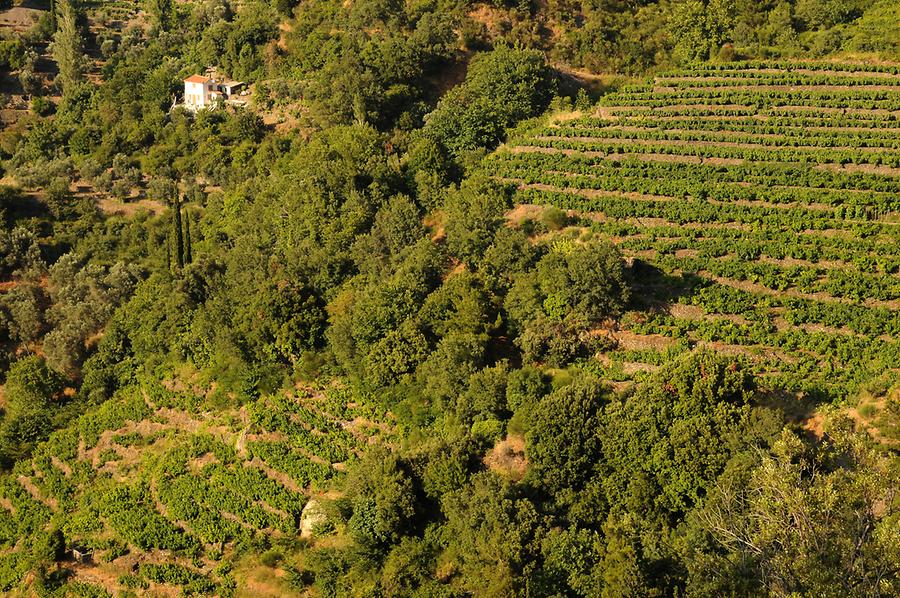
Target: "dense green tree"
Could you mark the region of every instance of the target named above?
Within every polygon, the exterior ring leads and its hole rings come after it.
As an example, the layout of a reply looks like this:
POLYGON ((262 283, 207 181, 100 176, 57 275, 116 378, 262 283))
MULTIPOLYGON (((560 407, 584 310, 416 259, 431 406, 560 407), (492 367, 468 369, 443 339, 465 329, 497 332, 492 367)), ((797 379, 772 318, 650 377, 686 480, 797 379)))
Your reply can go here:
POLYGON ((63 379, 59 374, 50 369, 41 357, 31 356, 19 360, 12 364, 7 374, 4 388, 5 412, 0 427, 0 459, 6 467, 10 462, 27 456, 35 443, 45 438, 53 426, 53 401, 59 398, 63 389, 63 379))
POLYGON ((270 280, 261 285, 255 293, 242 302, 236 311, 233 326, 257 353, 256 357, 261 360, 284 360, 289 363, 297 363, 303 352, 320 348, 322 343, 326 316, 321 300, 309 288, 298 282, 270 280))
POLYGON ((691 580, 697 591, 716 593, 759 592, 783 595, 798 592, 851 596, 887 596, 897 592, 895 571, 899 556, 895 539, 898 532, 896 518, 877 516, 896 487, 896 471, 862 434, 852 432, 850 422, 838 419, 830 433, 830 441, 812 446, 787 429, 751 473, 738 476, 722 476, 694 521, 705 534, 695 546, 702 552, 690 560, 691 580))
POLYGON ((0 41, 0 69, 8 71, 13 71, 21 69, 25 65, 26 49, 25 45, 21 39, 5 39, 0 41))
POLYGON ((407 532, 416 512, 416 501, 411 479, 404 469, 404 464, 394 455, 382 450, 371 450, 355 468, 347 482, 348 495, 352 502, 353 512, 348 524, 353 537, 362 544, 374 548, 383 548, 396 543, 407 532))
POLYGON ((404 537, 385 559, 381 580, 381 586, 385 596, 392 597, 407 596, 413 594, 437 596, 448 593, 445 587, 432 577, 435 564, 436 550, 425 540, 413 537, 404 537))
POLYGON ((35 343, 39 340, 46 329, 46 321, 45 312, 49 301, 44 290, 38 283, 31 281, 24 281, 2 297, 3 303, 10 316, 9 330, 13 338, 27 346, 35 343))
POLYGON ((151 17, 152 21, 152 25, 160 31, 168 31, 173 25, 176 15, 175 5, 173 0, 147 0, 147 11, 151 17))
POLYGON ((448 250, 459 259, 476 265, 493 241, 496 232, 502 224, 504 214, 511 206, 510 194, 508 189, 492 181, 482 178, 471 178, 466 180, 458 190, 450 192, 444 205, 450 220, 446 229, 448 250))
POLYGON ((193 261, 192 244, 190 225, 191 218, 190 213, 185 210, 184 227, 184 240, 185 244, 184 253, 184 260, 185 264, 189 264, 193 261))
POLYGON ((721 46, 728 40, 733 23, 731 4, 722 0, 685 0, 676 4, 669 22, 675 41, 675 56, 684 61, 702 60, 715 56, 721 46))
POLYGON ((65 538, 62 531, 57 528, 53 528, 43 536, 39 542, 34 547, 34 558, 39 562, 46 564, 50 564, 61 561, 65 558, 66 548, 65 538))
POLYGON ((524 590, 524 584, 536 567, 538 551, 544 531, 542 518, 531 501, 494 474, 487 472, 475 475, 471 484, 445 496, 442 507, 448 521, 442 530, 448 556, 456 563, 458 574, 454 581, 461 591, 486 596, 504 596, 513 595, 524 590))
POLYGON ((48 285, 51 305, 46 317, 53 328, 45 336, 43 349, 47 361, 53 368, 74 378, 78 376, 80 367, 88 352, 88 341, 100 332, 118 307, 127 301, 141 276, 140 269, 134 265, 127 266, 120 262, 108 268, 86 264, 76 255, 70 253, 63 256, 50 268, 48 285))
POLYGON ((469 377, 485 364, 485 336, 459 333, 444 337, 420 367, 417 374, 425 395, 442 405, 454 405, 458 396, 465 390, 469 377))
POLYGON ((56 0, 56 14, 57 26, 53 38, 53 56, 59 67, 59 73, 58 77, 64 92, 78 84, 83 77, 84 65, 83 42, 82 35, 78 23, 78 10, 74 0, 56 0))
POLYGON ((180 195, 176 194, 172 208, 172 227, 173 249, 175 257, 175 263, 178 272, 184 268, 185 260, 184 230, 182 224, 182 216, 180 195))
POLYGON ((707 352, 698 352, 678 360, 664 368, 651 383, 645 385, 633 395, 611 406, 608 423, 602 436, 603 455, 609 469, 605 483, 612 502, 632 507, 652 505, 662 515, 682 514, 703 500, 732 456, 758 443, 763 445, 772 429, 753 430, 748 426, 751 410, 749 403, 753 392, 753 379, 739 361, 707 352))
POLYGON ((612 245, 594 242, 583 244, 561 241, 540 259, 534 270, 519 275, 506 297, 504 305, 512 330, 518 334, 516 342, 528 359, 559 365, 589 354, 602 346, 604 337, 593 330, 607 319, 614 319, 622 312, 629 297, 629 287, 621 256, 612 245))
POLYGON ((469 66, 465 81, 446 94, 435 109, 426 119, 424 133, 443 144, 454 157, 461 158, 465 152, 494 146, 502 139, 506 128, 520 120, 538 114, 546 105, 553 93, 553 83, 541 52, 500 45, 491 52, 478 55, 469 66))
POLYGON ((594 474, 601 455, 601 433, 604 425, 603 406, 609 392, 594 380, 583 380, 563 387, 547 395, 536 405, 527 436, 527 452, 530 464, 529 474, 534 484, 549 493, 562 495, 567 490, 579 491, 594 474))
POLYGON ((44 360, 37 356, 31 356, 19 360, 12 365, 7 375, 4 390, 7 417, 13 417, 17 415, 48 407, 56 395, 62 391, 63 385, 62 380, 58 374, 49 368, 44 360))

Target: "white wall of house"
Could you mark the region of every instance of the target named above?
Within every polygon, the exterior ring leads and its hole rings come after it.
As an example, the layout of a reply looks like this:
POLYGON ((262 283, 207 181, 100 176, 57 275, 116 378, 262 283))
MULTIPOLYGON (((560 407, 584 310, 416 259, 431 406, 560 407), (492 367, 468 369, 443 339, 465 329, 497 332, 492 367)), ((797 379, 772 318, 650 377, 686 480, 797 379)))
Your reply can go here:
POLYGON ((195 109, 203 109, 207 107, 211 104, 210 93, 210 88, 211 82, 195 82, 185 81, 184 103, 188 108, 195 109))

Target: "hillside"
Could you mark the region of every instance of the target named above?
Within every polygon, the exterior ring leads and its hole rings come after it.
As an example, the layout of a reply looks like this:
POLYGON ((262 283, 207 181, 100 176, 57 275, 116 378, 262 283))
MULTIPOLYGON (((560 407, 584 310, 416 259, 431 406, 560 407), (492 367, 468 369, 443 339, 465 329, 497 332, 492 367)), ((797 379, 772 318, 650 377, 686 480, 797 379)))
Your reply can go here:
MULTIPOLYGON (((264 397, 235 411, 218 408, 189 391, 173 391, 150 381, 128 389, 59 432, 35 450, 32 461, 22 462, 0 481, 2 548, 0 583, 4 592, 18 588, 47 529, 64 529, 67 545, 87 547, 92 553, 91 563, 74 563, 49 575, 46 585, 50 588, 65 582, 71 593, 132 590, 161 596, 188 593, 219 593, 227 588, 248 587, 259 555, 284 543, 295 544, 302 511, 310 496, 323 492, 367 443, 389 441, 390 420, 376 410, 352 402, 349 394, 337 386, 322 390, 298 389, 264 397)), ((262 580, 271 597, 285 592, 274 578, 262 580)))
POLYGON ((330 0, 0 0, 0 594, 24 598, 171 596, 346 598, 892 597, 900 594, 900 52, 897 0, 679 0, 524 2, 330 0))
POLYGON ((633 263, 638 291, 635 304, 612 335, 618 348, 605 356, 605 374, 624 380, 657 368, 662 356, 700 347, 753 358, 769 386, 821 399, 855 399, 861 387, 887 388, 900 372, 900 152, 900 75, 896 67, 837 63, 740 63, 675 71, 605 97, 598 107, 520 129, 482 168, 517 185, 516 203, 564 209, 570 218, 553 236, 572 239, 598 237, 612 240, 633 263))

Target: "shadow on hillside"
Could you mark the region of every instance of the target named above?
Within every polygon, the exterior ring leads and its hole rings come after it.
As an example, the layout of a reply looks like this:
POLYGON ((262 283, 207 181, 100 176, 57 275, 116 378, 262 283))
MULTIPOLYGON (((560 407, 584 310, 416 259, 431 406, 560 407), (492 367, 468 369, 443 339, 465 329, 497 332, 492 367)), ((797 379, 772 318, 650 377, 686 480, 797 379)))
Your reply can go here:
POLYGON ((50 0, 21 0, 19 6, 23 8, 38 10, 45 10, 45 11, 50 9, 50 0))
POLYGON ((16 76, 7 72, 0 73, 0 92, 9 95, 23 95, 24 92, 21 83, 20 79, 16 76))
POLYGON ((2 206, 6 211, 6 216, 8 221, 14 223, 20 220, 45 217, 47 213, 47 207, 36 194, 20 192, 13 197, 5 201, 2 206))
POLYGON ((654 313, 668 313, 672 304, 677 302, 679 298, 691 295, 700 288, 710 283, 698 275, 687 273, 683 273, 679 275, 670 275, 653 265, 635 257, 630 266, 629 273, 632 288, 631 297, 627 309, 637 311, 644 311, 654 313))

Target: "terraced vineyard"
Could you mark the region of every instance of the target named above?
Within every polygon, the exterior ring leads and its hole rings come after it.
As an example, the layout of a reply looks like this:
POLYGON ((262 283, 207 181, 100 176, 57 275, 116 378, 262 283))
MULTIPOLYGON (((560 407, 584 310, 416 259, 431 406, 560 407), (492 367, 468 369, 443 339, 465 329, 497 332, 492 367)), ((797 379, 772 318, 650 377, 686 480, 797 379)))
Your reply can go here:
POLYGON ((707 66, 661 75, 649 84, 628 87, 605 98, 591 114, 564 115, 520 131, 485 163, 487 173, 515 184, 517 203, 566 209, 574 221, 561 235, 600 235, 613 240, 633 263, 636 282, 635 304, 619 329, 611 332, 619 347, 603 357, 606 374, 624 381, 654 369, 664 355, 701 345, 750 356, 775 386, 821 398, 839 399, 856 393, 864 383, 882 383, 900 371, 900 68, 889 66, 824 63, 743 63, 707 66), (651 295, 669 300, 653 303, 643 298, 651 295))
POLYGON ((75 567, 75 583, 68 588, 95 595, 127 589, 160 593, 217 593, 236 586, 231 568, 243 549, 262 553, 267 545, 283 537, 296 538, 301 512, 310 495, 340 473, 349 460, 353 460, 367 441, 390 438, 389 420, 377 410, 354 402, 343 388, 308 389, 264 397, 237 410, 212 409, 201 395, 169 390, 156 382, 146 381, 87 414, 37 447, 32 460, 20 462, 12 473, 0 479, 0 587, 5 591, 16 587, 27 572, 33 545, 51 526, 62 530, 69 544, 90 547, 96 566, 75 567))

